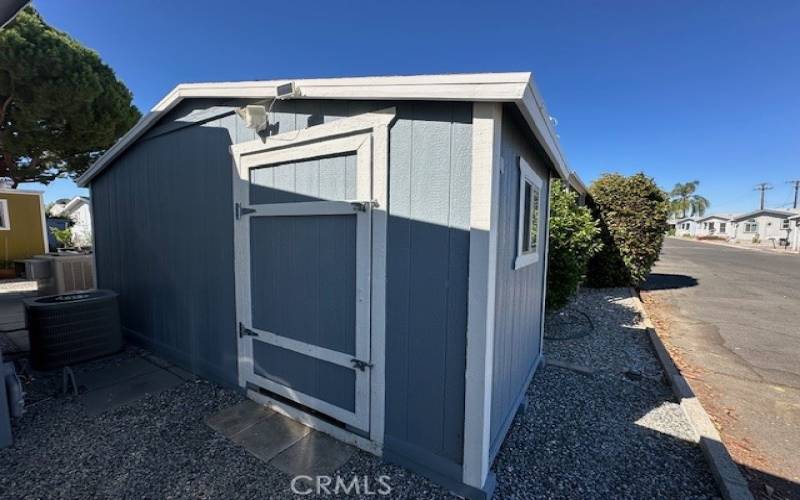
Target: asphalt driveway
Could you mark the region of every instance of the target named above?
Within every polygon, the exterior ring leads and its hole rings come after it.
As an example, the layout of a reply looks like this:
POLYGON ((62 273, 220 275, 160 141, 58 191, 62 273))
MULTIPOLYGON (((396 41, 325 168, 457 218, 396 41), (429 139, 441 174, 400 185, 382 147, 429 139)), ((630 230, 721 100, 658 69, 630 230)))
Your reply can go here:
POLYGON ((745 473, 756 487, 756 494, 777 492, 791 497, 800 496, 800 391, 800 256, 768 253, 671 238, 665 242, 661 257, 643 288, 645 303, 660 332, 666 333, 668 346, 706 408, 721 428, 724 440, 737 462, 745 466, 745 473))

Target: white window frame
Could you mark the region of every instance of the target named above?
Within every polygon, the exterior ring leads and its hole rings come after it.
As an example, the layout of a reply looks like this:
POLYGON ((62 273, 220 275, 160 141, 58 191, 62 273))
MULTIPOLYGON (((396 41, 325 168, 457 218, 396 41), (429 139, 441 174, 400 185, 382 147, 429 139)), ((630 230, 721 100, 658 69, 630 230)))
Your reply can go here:
POLYGON ((725 222, 720 222, 719 225, 719 232, 723 233, 727 233, 727 223, 725 222))
POLYGON ((753 220, 751 221, 747 221, 744 223, 744 227, 743 232, 747 234, 751 234, 759 232, 758 231, 758 227, 759 225, 757 221, 753 220))
MULTIPOLYGON (((530 165, 524 158, 519 157, 518 161, 520 177, 518 199, 518 210, 517 255, 514 265, 515 270, 531 265, 539 261, 539 254, 541 246, 542 208, 542 192, 543 182, 530 165), (524 235, 525 219, 529 215, 525 213, 525 184, 529 184, 537 191, 536 210, 538 214, 536 232, 536 243, 534 248, 526 252, 523 251, 523 238, 530 235, 524 235)), ((534 209, 533 204, 530 209, 534 209)))
POLYGON ((786 230, 790 229, 790 223, 789 219, 785 219, 782 221, 781 228, 782 230, 786 230))
POLYGON ((4 199, 0 199, 0 214, 2 215, 2 219, 0 222, 0 230, 8 231, 11 230, 11 223, 9 215, 8 204, 8 200, 4 199))

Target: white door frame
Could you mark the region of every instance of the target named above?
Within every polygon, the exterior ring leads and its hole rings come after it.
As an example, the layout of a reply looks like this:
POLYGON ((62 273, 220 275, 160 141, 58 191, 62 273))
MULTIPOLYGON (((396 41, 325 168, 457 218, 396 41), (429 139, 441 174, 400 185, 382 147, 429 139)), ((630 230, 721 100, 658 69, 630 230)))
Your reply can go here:
MULTIPOLYGON (((233 195, 236 206, 234 217, 236 304, 237 322, 251 326, 249 215, 278 215, 279 210, 292 210, 296 213, 310 213, 322 208, 329 210, 354 210, 349 202, 327 202, 293 203, 283 207, 265 205, 249 207, 249 172, 252 167, 355 151, 357 159, 357 202, 372 201, 370 210, 360 213, 371 225, 366 237, 371 240, 371 272, 367 271, 367 281, 356 284, 367 296, 357 304, 367 304, 367 314, 357 314, 357 321, 368 321, 367 325, 358 326, 372 330, 361 348, 370 350, 367 359, 373 365, 365 379, 367 383, 357 389, 357 405, 359 398, 358 391, 368 391, 369 410, 356 415, 368 417, 369 440, 353 439, 354 435, 329 425, 307 413, 286 407, 266 397, 256 398, 262 402, 273 405, 283 413, 377 454, 381 453, 384 433, 385 371, 385 310, 386 238, 388 194, 388 129, 396 114, 395 107, 342 119, 328 123, 231 146, 233 161, 233 195), (241 206, 255 211, 241 215, 241 206)), ((252 337, 239 337, 239 385, 244 387, 253 374, 252 337)), ((358 427, 367 427, 354 415, 355 420, 339 419, 358 427)), ((260 377, 257 384, 274 390, 273 383, 260 377)), ((324 411, 338 419, 337 412, 324 411)), ((262 337, 270 332, 256 331, 262 337)), ((299 400, 295 391, 293 399, 299 400)))

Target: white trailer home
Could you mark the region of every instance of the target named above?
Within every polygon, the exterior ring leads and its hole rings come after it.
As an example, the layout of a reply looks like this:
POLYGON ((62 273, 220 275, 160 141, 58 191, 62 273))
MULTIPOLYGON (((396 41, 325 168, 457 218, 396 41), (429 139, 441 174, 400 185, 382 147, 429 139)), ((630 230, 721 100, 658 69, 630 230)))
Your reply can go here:
POLYGON ((791 245, 796 227, 790 219, 800 212, 793 210, 763 209, 744 214, 736 217, 731 221, 734 225, 734 232, 733 239, 738 242, 762 244, 771 242, 777 245, 791 245))
POLYGON ((696 223, 697 225, 696 236, 701 237, 705 236, 706 237, 714 236, 726 238, 732 237, 734 233, 733 226, 731 222, 733 215, 727 214, 714 214, 698 219, 696 223))
POLYGON ((790 225, 790 241, 791 249, 797 252, 800 252, 800 214, 789 217, 790 225))
POLYGON ((697 230, 697 220, 693 217, 686 217, 684 218, 680 218, 675 221, 676 236, 686 236, 695 237, 697 230))

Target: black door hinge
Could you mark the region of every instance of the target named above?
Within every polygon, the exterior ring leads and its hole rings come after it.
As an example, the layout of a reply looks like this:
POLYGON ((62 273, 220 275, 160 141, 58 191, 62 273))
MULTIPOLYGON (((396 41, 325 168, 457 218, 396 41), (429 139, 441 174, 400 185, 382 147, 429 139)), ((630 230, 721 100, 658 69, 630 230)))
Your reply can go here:
POLYGON ((240 203, 235 203, 235 218, 238 220, 244 215, 250 214, 255 212, 256 210, 255 209, 243 207, 240 203))
POLYGON ((374 365, 368 362, 361 360, 353 358, 352 360, 351 358, 351 364, 352 362, 354 368, 359 370, 363 372, 367 368, 372 368, 374 365))
POLYGON ((240 339, 241 338, 247 336, 257 337, 259 335, 254 331, 253 330, 246 328, 240 321, 239 325, 239 329, 238 331, 240 339))

